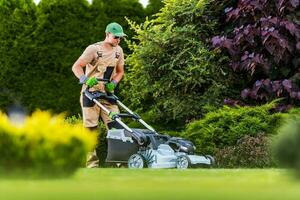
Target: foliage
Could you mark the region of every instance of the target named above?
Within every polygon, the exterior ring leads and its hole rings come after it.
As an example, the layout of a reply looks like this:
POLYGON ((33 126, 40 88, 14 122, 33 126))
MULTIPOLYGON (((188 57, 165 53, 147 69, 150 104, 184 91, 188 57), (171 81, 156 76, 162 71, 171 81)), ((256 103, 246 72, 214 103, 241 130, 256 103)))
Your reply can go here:
POLYGON ((289 117, 278 131, 279 133, 275 140, 273 144, 273 153, 275 158, 279 163, 280 166, 294 169, 297 173, 298 177, 299 176, 300 166, 300 112, 296 113, 298 114, 294 114, 289 117))
POLYGON ((70 116, 65 119, 65 122, 69 124, 76 124, 83 123, 82 118, 82 116, 78 114, 77 116, 73 115, 74 116, 70 116))
POLYGON ((258 134, 254 136, 245 135, 237 141, 236 145, 232 146, 228 146, 221 149, 217 149, 216 152, 215 157, 218 167, 225 168, 238 168, 242 167, 249 168, 257 168, 274 167, 275 165, 271 155, 270 140, 265 134, 258 134))
POLYGON ((283 118, 283 114, 279 113, 271 113, 271 111, 274 107, 276 103, 271 103, 260 106, 252 107, 238 107, 232 108, 225 106, 215 111, 208 112, 204 118, 195 121, 188 124, 187 128, 185 132, 185 137, 189 138, 194 143, 197 148, 198 153, 210 154, 214 154, 216 151, 216 149, 221 149, 227 146, 234 146, 237 142, 240 139, 246 135, 255 136, 260 133, 266 133, 267 135, 276 133, 277 128, 280 124, 280 120, 283 118))
POLYGON ((56 116, 51 116, 48 112, 37 111, 25 120, 24 124, 14 124, 3 114, 0 115, 0 149, 1 153, 0 164, 0 170, 10 173, 19 172, 17 171, 26 172, 31 171, 41 176, 46 175, 52 175, 71 174, 78 168, 84 165, 87 152, 91 150, 95 144, 96 137, 87 130, 83 128, 81 124, 70 125, 64 122, 64 118, 60 115, 56 116))
POLYGON ((148 4, 145 10, 146 15, 151 18, 154 15, 159 12, 159 11, 164 5, 163 0, 149 0, 148 3, 148 4))
POLYGON ((85 0, 65 0, 61 1, 55 0, 46 1, 42 0, 39 5, 38 14, 38 25, 34 34, 36 66, 31 66, 30 70, 24 76, 28 83, 25 90, 30 95, 25 103, 34 107, 29 109, 38 108, 46 109, 51 108, 54 112, 67 111, 72 111, 69 113, 76 113, 80 111, 79 103, 74 102, 78 102, 79 96, 80 86, 71 71, 71 67, 85 47, 90 43, 89 35, 85 33, 91 31, 88 12, 89 11, 88 4, 85 0), (33 101, 32 95, 36 96, 33 101), (32 75, 34 74, 40 74, 40 76, 32 75), (33 76, 34 80, 29 81, 33 76), (33 92, 31 88, 36 88, 33 92), (54 88, 51 92, 50 88, 54 88), (74 103, 70 102, 72 99, 74 103))
POLYGON ((32 0, 0 0, 0 51, 1 55, 0 60, 1 67, 0 78, 0 106, 1 110, 5 110, 10 104, 22 104, 30 113, 38 108, 45 110, 51 110, 56 113, 65 112, 69 115, 73 115, 80 112, 79 99, 80 86, 77 79, 71 71, 71 67, 76 60, 87 46, 100 40, 104 39, 105 35, 104 31, 107 23, 113 20, 119 21, 123 25, 126 33, 128 33, 128 38, 132 38, 132 33, 126 30, 129 27, 125 20, 124 15, 139 22, 145 17, 144 10, 140 3, 136 0, 114 0, 114 3, 110 5, 108 1, 95 0, 91 6, 86 0, 43 0, 36 6, 32 0))
POLYGON ((110 22, 108 18, 107 14, 105 11, 105 0, 93 0, 91 5, 90 8, 90 18, 91 23, 90 25, 92 30, 88 32, 89 38, 90 36, 91 41, 95 42, 97 41, 101 41, 105 39, 105 33, 106 25, 110 22))
POLYGON ((22 74, 28 70, 28 64, 30 60, 33 57, 31 53, 33 49, 32 42, 32 33, 35 28, 36 14, 36 6, 32 0, 0 0, 0 63, 1 67, 0 76, 0 107, 4 108, 11 104, 17 104, 24 101, 23 94, 23 89, 26 84, 24 81, 22 74))
POLYGON ((213 37, 212 41, 213 47, 224 50, 230 57, 230 67, 243 78, 247 81, 244 87, 248 87, 241 92, 242 98, 247 98, 262 102, 266 102, 279 97, 287 97, 287 102, 296 104, 300 97, 299 83, 300 81, 300 50, 300 41, 299 0, 276 0, 272 1, 264 0, 239 0, 235 6, 226 8, 226 23, 223 29, 223 34, 213 37))
POLYGON ((137 33, 136 39, 140 43, 129 42, 129 47, 133 52, 126 61, 130 66, 126 79, 126 95, 129 94, 133 97, 127 100, 131 107, 137 110, 141 113, 150 113, 154 123, 164 123, 174 121, 178 125, 183 124, 189 120, 200 116, 202 112, 201 106, 207 104, 220 105, 223 100, 223 96, 230 92, 229 86, 230 76, 222 65, 225 57, 219 57, 209 50, 208 39, 215 31, 218 26, 217 19, 228 1, 224 1, 206 0, 202 1, 194 0, 166 0, 163 7, 157 15, 157 19, 147 20, 141 25, 130 22, 131 26, 137 33))

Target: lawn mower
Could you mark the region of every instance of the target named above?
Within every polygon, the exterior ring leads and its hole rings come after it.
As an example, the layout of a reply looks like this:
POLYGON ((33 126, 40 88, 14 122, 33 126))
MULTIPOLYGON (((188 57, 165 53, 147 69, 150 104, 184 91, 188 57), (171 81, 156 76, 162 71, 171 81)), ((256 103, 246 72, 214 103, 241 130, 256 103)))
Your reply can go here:
MULTIPOLYGON (((185 169, 195 167, 210 167, 214 165, 215 161, 213 157, 209 155, 195 155, 195 146, 191 141, 178 137, 173 137, 159 133, 149 125, 137 114, 132 111, 120 101, 118 97, 114 94, 111 94, 98 91, 90 91, 87 87, 83 93, 88 99, 96 104, 113 119, 108 125, 108 130, 106 138, 107 140, 107 152, 106 163, 114 163, 127 164, 128 168, 174 168, 185 169), (111 113, 104 105, 100 103, 101 98, 115 104, 119 105, 122 109, 126 111, 125 113, 111 113), (146 129, 130 128, 121 120, 124 118, 129 118, 138 122, 143 125, 146 129)), ((109 81, 109 79, 98 79, 98 81, 109 81)))

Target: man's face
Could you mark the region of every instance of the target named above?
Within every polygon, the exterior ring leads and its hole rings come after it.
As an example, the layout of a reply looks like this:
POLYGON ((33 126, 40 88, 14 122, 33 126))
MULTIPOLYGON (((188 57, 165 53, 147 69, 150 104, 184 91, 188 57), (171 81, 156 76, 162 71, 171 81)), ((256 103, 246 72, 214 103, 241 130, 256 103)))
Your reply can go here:
POLYGON ((121 39, 120 37, 115 36, 111 33, 108 33, 107 36, 108 42, 112 44, 114 46, 116 46, 120 43, 121 39))

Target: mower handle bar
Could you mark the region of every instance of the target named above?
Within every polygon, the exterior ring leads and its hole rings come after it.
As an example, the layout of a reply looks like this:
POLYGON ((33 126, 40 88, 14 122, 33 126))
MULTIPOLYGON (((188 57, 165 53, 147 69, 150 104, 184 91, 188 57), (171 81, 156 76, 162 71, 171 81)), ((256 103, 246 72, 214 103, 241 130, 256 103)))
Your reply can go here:
POLYGON ((99 81, 106 82, 110 82, 110 80, 109 79, 101 78, 96 78, 98 82, 99 81))
MULTIPOLYGON (((112 94, 111 95, 107 97, 110 97, 115 100, 116 100, 117 104, 120 106, 130 114, 128 114, 125 116, 124 114, 119 115, 115 120, 128 131, 132 133, 133 131, 125 124, 121 121, 120 117, 127 117, 132 116, 132 118, 139 122, 148 129, 155 133, 157 132, 135 113, 122 103, 116 95, 112 94)), ((96 99, 88 90, 90 88, 86 88, 85 92, 84 90, 84 95, 92 101, 94 102, 101 108, 109 115, 111 112, 96 99)), ((106 96, 108 95, 104 95, 102 96, 106 96)))
MULTIPOLYGON (((136 116, 138 116, 137 114, 132 111, 119 100, 118 99, 117 97, 117 104, 127 111, 129 114, 136 116)), ((136 120, 138 121, 148 129, 155 133, 156 133, 156 131, 142 119, 140 117, 136 120)), ((114 94, 112 95, 116 97, 114 94)))

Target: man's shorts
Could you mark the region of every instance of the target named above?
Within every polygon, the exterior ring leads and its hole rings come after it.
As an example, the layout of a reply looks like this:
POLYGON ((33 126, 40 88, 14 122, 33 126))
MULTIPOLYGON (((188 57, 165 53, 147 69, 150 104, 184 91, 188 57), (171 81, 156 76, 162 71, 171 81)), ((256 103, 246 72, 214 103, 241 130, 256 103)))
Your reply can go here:
MULTIPOLYGON (((95 104, 89 100, 91 102, 85 103, 87 102, 83 103, 83 94, 81 94, 80 99, 81 109, 82 107, 83 122, 84 126, 88 128, 89 127, 94 127, 98 126, 99 118, 100 115, 105 125, 107 126, 107 123, 111 122, 111 120, 106 112, 101 109, 97 104, 95 104), (90 104, 90 105, 87 104, 91 103, 90 104)), ((100 100, 100 103, 104 105, 109 111, 119 113, 119 109, 117 105, 112 104, 109 102, 105 100, 100 100)), ((84 100, 87 101, 87 99, 84 100)))

